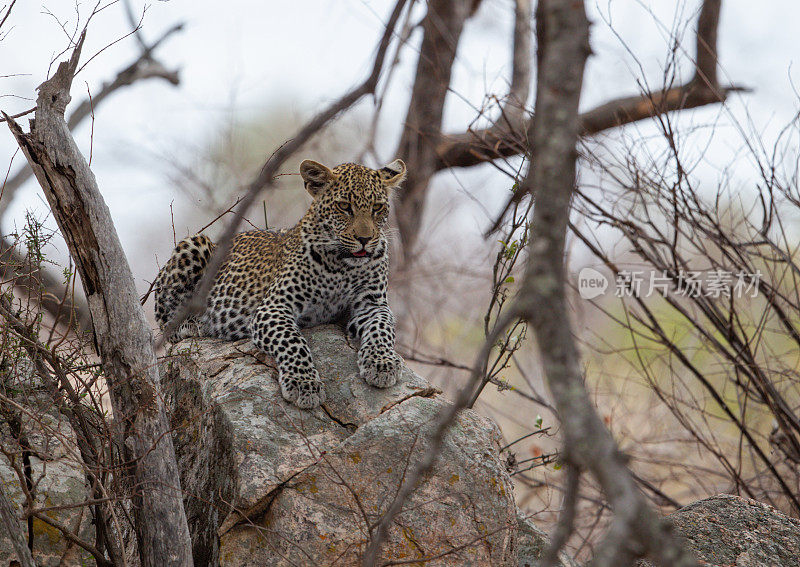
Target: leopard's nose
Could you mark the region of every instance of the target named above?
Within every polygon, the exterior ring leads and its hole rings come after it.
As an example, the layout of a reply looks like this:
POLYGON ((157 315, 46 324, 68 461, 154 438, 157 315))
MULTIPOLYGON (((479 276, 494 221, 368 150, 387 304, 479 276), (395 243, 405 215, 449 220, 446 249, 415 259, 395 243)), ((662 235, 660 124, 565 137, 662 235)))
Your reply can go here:
POLYGON ((357 237, 357 240, 361 243, 363 247, 367 247, 366 246, 371 239, 371 237, 357 237))

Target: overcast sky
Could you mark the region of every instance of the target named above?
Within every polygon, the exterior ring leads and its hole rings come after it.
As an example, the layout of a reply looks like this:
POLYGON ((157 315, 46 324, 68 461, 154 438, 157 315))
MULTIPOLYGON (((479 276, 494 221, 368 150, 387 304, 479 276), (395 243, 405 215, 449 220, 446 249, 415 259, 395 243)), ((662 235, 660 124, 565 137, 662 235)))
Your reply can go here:
MULTIPOLYGON (((301 113, 335 99, 368 72, 376 42, 393 2, 385 0, 329 0, 267 1, 172 0, 147 2, 142 33, 151 40, 179 21, 187 26, 156 52, 167 67, 180 68, 181 84, 177 89, 160 81, 143 82, 114 96, 95 114, 92 165, 117 224, 124 246, 129 250, 143 242, 147 231, 165 234, 170 222, 169 203, 175 198, 157 154, 190 155, 234 116, 241 118, 263 114, 278 102, 301 113)), ((756 89, 752 94, 729 101, 730 112, 744 121, 747 111, 766 141, 798 111, 798 98, 791 85, 800 51, 795 24, 800 20, 800 1, 782 0, 755 3, 744 0, 724 0, 719 49, 724 79, 756 89)), ((613 97, 637 93, 636 80, 643 75, 652 85, 660 85, 662 64, 668 51, 668 31, 675 21, 689 21, 686 48, 693 49, 692 31, 699 2, 688 1, 677 7, 672 0, 614 0, 590 5, 593 52, 586 75, 583 105, 586 109, 613 97)), ((68 45, 60 23, 73 30, 77 22, 73 0, 40 1, 18 0, 0 43, 0 76, 13 75, 0 79, 0 108, 13 114, 34 105, 34 89, 46 76, 51 59, 68 45)), ((465 29, 446 113, 446 129, 462 130, 471 122, 487 91, 503 95, 510 69, 510 35, 513 11, 511 0, 484 0, 479 13, 465 29)), ((380 150, 390 162, 404 116, 416 60, 417 33, 414 44, 405 50, 383 113, 380 150)), ((82 100, 88 88, 93 92, 136 56, 137 43, 129 37, 101 52, 74 81, 73 100, 82 100)), ((122 5, 115 4, 94 17, 84 51, 84 60, 123 35, 128 28, 122 5)), ((463 191, 488 200, 509 182, 488 166, 476 170, 443 174, 463 191)), ((19 197, 1 226, 7 233, 28 207, 45 213, 40 190, 32 182, 19 197)), ((0 135, 0 167, 5 171, 16 148, 9 133, 0 135)), ((714 150, 724 161, 726 148, 742 144, 732 127, 714 150)), ((88 123, 76 132, 76 139, 88 155, 90 128, 88 123)), ((719 108, 693 112, 688 119, 700 122, 719 115, 719 108)), ((82 1, 79 12, 85 18, 94 2, 82 1)), ((484 213, 478 208, 467 213, 480 223, 484 213)), ((137 0, 134 4, 140 15, 146 4, 137 0)), ((162 259, 172 244, 159 248, 162 259)), ((17 155, 12 170, 21 164, 17 155)))

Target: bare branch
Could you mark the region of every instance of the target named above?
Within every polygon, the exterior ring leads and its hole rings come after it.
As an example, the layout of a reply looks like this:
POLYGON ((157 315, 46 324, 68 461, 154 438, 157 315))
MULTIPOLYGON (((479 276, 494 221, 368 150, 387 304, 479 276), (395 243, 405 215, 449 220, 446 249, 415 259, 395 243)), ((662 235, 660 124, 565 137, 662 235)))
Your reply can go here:
POLYGON ((403 482, 390 505, 377 522, 362 561, 362 567, 376 567, 382 546, 388 536, 390 527, 420 480, 433 469, 448 431, 458 417, 459 412, 467 407, 477 386, 481 384, 487 359, 494 343, 515 317, 514 311, 508 311, 503 314, 495 327, 489 335, 476 359, 469 382, 461 388, 453 403, 443 408, 436 417, 429 433, 430 445, 420 460, 409 469, 403 482))
POLYGON ((531 26, 532 12, 530 0, 516 0, 515 7, 515 15, 511 82, 509 90, 507 104, 510 109, 524 110, 530 92, 531 72, 531 39, 532 33, 531 26))
MULTIPOLYGON (((35 106, 27 110, 10 116, 10 118, 14 119, 17 118, 27 115, 36 111, 36 107, 35 106)), ((6 122, 6 118, 0 118, 0 123, 5 122, 6 122)))
MULTIPOLYGON (((161 78, 176 86, 179 84, 178 71, 168 71, 160 62, 153 59, 152 54, 165 40, 175 33, 182 30, 184 24, 180 23, 171 27, 148 47, 142 51, 138 58, 125 68, 118 72, 117 76, 109 83, 105 83, 97 94, 92 97, 92 101, 87 98, 80 103, 70 115, 67 123, 70 130, 74 129, 86 118, 90 115, 92 108, 96 109, 106 99, 119 89, 132 85, 138 81, 153 78, 161 78)), ((6 212, 18 189, 32 177, 32 170, 26 165, 5 182, 3 193, 4 200, 0 201, 0 218, 6 212)), ((15 119, 35 111, 36 107, 10 117, 15 119)), ((0 122, 6 121, 3 117, 0 122)))
MULTIPOLYGON (((99 449, 91 425, 91 415, 63 368, 62 361, 53 349, 39 342, 36 331, 27 327, 21 318, 13 312, 11 301, 6 297, 0 295, 0 314, 5 320, 7 325, 23 340, 22 344, 34 366, 37 374, 47 387, 54 403, 60 413, 66 416, 76 436, 77 446, 84 463, 88 487, 92 486, 92 493, 99 499, 94 502, 84 502, 78 506, 94 505, 94 522, 98 535, 97 542, 105 541, 112 562, 116 565, 124 565, 123 555, 116 540, 106 536, 111 523, 107 509, 100 504, 109 498, 100 498, 103 494, 103 482, 98 473, 102 449, 99 449), (52 368, 54 376, 52 376, 44 361, 52 368)), ((48 510, 41 509, 36 511, 43 513, 48 510)))
MULTIPOLYGON (((724 101, 729 93, 749 90, 740 86, 720 87, 717 82, 717 33, 721 0, 704 0, 699 16, 696 41, 697 48, 695 75, 687 84, 655 92, 615 99, 580 115, 580 131, 583 136, 593 135, 608 129, 669 112, 694 108, 724 101)), ((524 134, 529 128, 523 117, 518 117, 516 122, 503 129, 495 127, 446 136, 436 148, 436 170, 454 167, 467 167, 499 158, 519 155, 525 151, 524 134)))
POLYGON ((579 492, 580 471, 575 465, 568 465, 566 483, 564 489, 563 503, 557 526, 551 535, 550 541, 540 559, 540 567, 556 567, 559 563, 559 553, 566 543, 573 532, 579 492))
POLYGON ((733 86, 721 88, 702 85, 693 79, 690 83, 663 91, 648 93, 644 95, 620 98, 601 105, 581 115, 581 133, 585 136, 595 134, 605 130, 674 111, 689 109, 725 101, 729 93, 748 91, 745 87, 733 86))
POLYGON ((34 517, 58 530, 64 537, 64 538, 85 550, 93 556, 99 567, 116 567, 113 563, 106 559, 102 552, 87 542, 75 535, 70 529, 44 513, 40 512, 34 512, 30 515, 34 517))
POLYGON ((147 49, 147 45, 142 36, 141 30, 140 21, 136 19, 131 2, 130 0, 123 0, 122 4, 129 24, 134 34, 134 37, 142 49, 147 49))
POLYGON ((12 0, 12 1, 3 17, 0 21, 0 27, 1 29, 10 15, 13 8, 16 2, 16 0, 12 0))
POLYGON ((517 0, 515 4, 515 18, 512 53, 512 77, 508 95, 497 120, 489 127, 476 131, 471 130, 461 134, 443 135, 434 150, 436 158, 434 172, 451 167, 465 167, 489 161, 499 157, 506 157, 524 153, 526 145, 518 137, 518 133, 527 131, 528 113, 524 110, 530 90, 531 74, 531 0, 517 0))
POLYGON ((545 375, 558 411, 564 436, 563 458, 568 464, 592 472, 599 482, 615 514, 615 525, 619 531, 610 534, 626 551, 615 565, 630 565, 630 560, 647 554, 662 566, 695 566, 696 562, 682 548, 670 533, 668 528, 647 505, 614 440, 595 410, 584 386, 579 363, 580 357, 572 332, 566 297, 564 257, 566 234, 576 176, 577 143, 580 130, 578 107, 585 63, 589 53, 587 20, 583 4, 568 0, 540 0, 537 10, 538 55, 536 113, 528 135, 532 143, 531 153, 536 156, 526 177, 520 185, 520 190, 537 195, 533 214, 530 253, 516 304, 520 314, 528 320, 535 333, 545 375), (625 534, 627 539, 620 540, 619 534, 625 534))

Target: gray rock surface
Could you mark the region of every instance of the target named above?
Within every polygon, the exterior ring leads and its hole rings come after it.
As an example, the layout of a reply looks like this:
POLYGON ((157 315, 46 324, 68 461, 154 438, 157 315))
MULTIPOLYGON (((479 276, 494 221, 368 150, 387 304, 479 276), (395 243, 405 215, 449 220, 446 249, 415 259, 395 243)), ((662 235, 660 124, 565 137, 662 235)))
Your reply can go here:
MULTIPOLYGON (((447 403, 435 388, 406 368, 396 386, 381 391, 365 384, 358 375, 355 350, 338 328, 326 325, 306 332, 327 392, 327 404, 309 413, 286 403, 279 394, 274 365, 245 340, 235 343, 206 339, 182 342, 164 362, 164 383, 170 408, 197 565, 356 565, 368 539, 368 526, 387 508, 406 470, 427 450, 425 434, 437 412, 447 403)), ((494 423, 466 410, 446 438, 437 466, 411 498, 390 534, 383 558, 405 561, 424 560, 426 565, 536 567, 547 536, 516 510, 511 483, 498 454, 500 435, 494 423)), ((669 516, 676 530, 704 565, 720 567, 800 567, 800 523, 767 505, 730 495, 720 495, 691 504, 669 516)), ((35 419, 19 414, 35 454, 31 458, 38 506, 51 508, 47 515, 92 542, 93 536, 88 510, 75 506, 87 497, 85 478, 75 458, 74 434, 30 374, 1 375, 0 386, 8 397, 24 392, 26 406, 34 408, 35 419)), ((33 522, 35 559, 40 566, 93 564, 87 553, 66 541, 56 529, 37 519, 33 522)), ((21 507, 24 495, 8 456, 19 462, 21 449, 12 438, 6 419, 0 419, 0 440, 7 455, 0 453, 0 481, 11 500, 21 507)), ((7 533, 0 529, 0 567, 15 561, 7 533)), ((576 567, 567 556, 561 556, 562 567, 576 567)), ((27 535, 27 524, 22 520, 19 528, 27 535)))
MULTIPOLYGON (((370 387, 358 376, 355 350, 338 327, 324 326, 306 332, 317 367, 326 385, 327 403, 313 411, 300 410, 282 400, 272 366, 247 340, 234 343, 208 339, 187 340, 175 346, 165 365, 164 383, 173 412, 174 437, 193 535, 196 564, 249 565, 356 565, 368 539, 368 527, 388 507, 408 467, 427 450, 426 434, 436 413, 447 403, 432 386, 406 368, 396 386, 383 390, 370 387)), ((471 411, 464 411, 447 436, 438 463, 406 505, 391 533, 383 555, 388 559, 430 559, 425 565, 518 565, 516 549, 520 536, 511 482, 499 457, 499 432, 495 424, 471 411)))
MULTIPOLYGON (((405 367, 397 386, 383 390, 370 387, 357 375, 356 352, 338 327, 326 326, 306 332, 318 367, 326 383, 327 403, 313 411, 301 410, 281 399, 273 364, 248 343, 198 339, 178 344, 163 362, 163 382, 172 420, 196 565, 358 565, 368 537, 368 526, 388 507, 409 466, 428 450, 426 434, 439 410, 447 403, 436 389, 405 367)), ((426 565, 534 566, 547 537, 517 513, 510 479, 499 457, 500 434, 495 424, 473 412, 465 411, 447 436, 436 468, 423 482, 401 513, 385 547, 385 559, 424 560, 426 565)), ((54 411, 46 393, 38 391, 37 421, 25 418, 25 429, 37 456, 32 457, 38 506, 61 507, 47 513, 57 522, 75 529, 88 542, 95 540, 88 508, 73 506, 86 499, 87 490, 83 473, 77 461, 73 434, 65 420, 54 411)), ((35 557, 39 566, 94 564, 89 555, 42 521, 34 520, 35 557)), ((23 498, 19 480, 4 455, 0 455, 0 480, 11 499, 21 507, 23 498)), ((16 559, 6 534, 0 529, 0 567, 16 559)), ((8 454, 20 456, 4 420, 0 418, 0 440, 8 454)), ((565 557, 563 567, 574 567, 565 557)), ((25 521, 19 527, 27 535, 25 521)))
POLYGON ((800 521, 786 516, 771 506, 749 499, 723 494, 695 502, 675 512, 669 516, 677 534, 682 538, 704 566, 715 567, 800 567, 800 521))

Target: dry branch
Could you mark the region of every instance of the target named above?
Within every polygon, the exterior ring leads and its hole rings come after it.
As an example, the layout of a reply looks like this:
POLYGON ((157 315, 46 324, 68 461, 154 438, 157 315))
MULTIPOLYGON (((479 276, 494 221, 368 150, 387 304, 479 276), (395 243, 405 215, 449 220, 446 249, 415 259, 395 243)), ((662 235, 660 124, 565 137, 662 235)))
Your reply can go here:
MULTIPOLYGON (((704 0, 698 20, 696 43, 695 71, 693 77, 686 84, 637 96, 623 97, 605 103, 580 115, 580 134, 586 136, 596 134, 605 130, 673 111, 689 109, 724 101, 730 92, 747 90, 738 86, 720 87, 717 82, 717 34, 720 12, 721 0, 704 0)), ((524 152, 525 147, 520 134, 528 131, 529 126, 521 115, 517 122, 504 129, 495 126, 485 129, 447 136, 435 149, 438 157, 437 170, 452 167, 467 167, 498 158, 514 156, 524 152)))
POLYGON ((92 555, 95 560, 98 567, 116 567, 113 563, 104 558, 103 554, 96 547, 76 536, 71 529, 44 513, 38 512, 32 512, 31 516, 59 531, 66 540, 80 547, 92 555))
MULTIPOLYGON (((697 24, 695 69, 692 79, 685 84, 634 96, 622 97, 601 105, 580 115, 580 135, 589 136, 613 128, 670 112, 684 110, 725 101, 729 93, 749 90, 740 86, 720 86, 717 81, 717 37, 721 0, 703 0, 697 24)), ((428 142, 432 135, 421 141, 412 140, 408 145, 423 144, 429 151, 428 160, 433 162, 432 167, 424 170, 427 176, 406 184, 406 191, 413 194, 403 197, 402 215, 411 215, 411 219, 398 218, 398 223, 406 251, 410 254, 409 246, 414 244, 424 209, 424 198, 430 178, 438 171, 454 167, 469 167, 497 159, 525 154, 530 147, 526 139, 531 124, 526 112, 510 113, 504 108, 499 119, 489 127, 455 134, 437 134, 438 141, 430 148, 428 142)), ((520 7, 518 2, 514 46, 514 71, 512 75, 512 87, 525 74, 518 71, 518 36, 521 32, 520 7)), ((422 44, 420 62, 431 57, 422 44)), ((418 169, 417 164, 407 155, 410 169, 418 169)))
POLYGON ((110 216, 93 175, 70 134, 63 114, 70 99, 69 93, 85 36, 84 31, 69 61, 61 63, 53 77, 39 87, 36 116, 30 134, 25 134, 15 122, 7 118, 9 126, 43 189, 55 218, 78 268, 89 304, 97 349, 102 360, 115 417, 115 422, 128 466, 126 472, 128 485, 135 487, 133 503, 138 549, 143 567, 192 564, 191 543, 181 497, 178 471, 160 391, 160 381, 151 332, 137 298, 132 276, 110 216))
MULTIPOLYGON (((103 506, 104 497, 101 468, 102 464, 103 443, 96 435, 91 412, 81 401, 80 397, 63 366, 63 362, 54 349, 41 343, 35 330, 28 327, 20 317, 15 314, 10 299, 0 295, 0 316, 4 319, 7 326, 22 339, 22 344, 34 366, 36 373, 46 386, 55 407, 67 418, 74 433, 78 449, 85 468, 87 486, 91 486, 93 495, 99 500, 93 506, 93 521, 97 535, 98 546, 105 542, 113 565, 124 565, 123 555, 115 538, 111 536, 111 520, 109 510, 103 506)), ((117 533, 122 532, 117 525, 117 533)), ((100 412, 99 408, 95 406, 95 411, 100 412)))
MULTIPOLYGON (((626 459, 596 412, 583 383, 579 354, 572 331, 565 290, 566 283, 564 260, 566 234, 576 177, 577 143, 580 131, 578 108, 586 58, 589 54, 588 24, 583 3, 566 0, 540 0, 537 10, 538 59, 536 107, 537 111, 528 135, 532 143, 531 153, 537 156, 519 189, 536 195, 532 224, 530 253, 515 308, 519 315, 527 319, 535 333, 544 372, 558 412, 564 437, 563 459, 569 466, 590 472, 596 477, 614 512, 614 524, 592 565, 599 566, 627 566, 639 557, 649 556, 661 566, 693 566, 697 564, 678 544, 663 521, 649 508, 626 464, 626 459)), ((550 566, 555 553, 549 553, 550 566)), ((557 542, 565 540, 560 533, 557 542)), ((572 514, 569 506, 564 513, 572 514)))
POLYGON ((429 432, 430 444, 418 462, 409 468, 400 487, 386 510, 370 529, 371 537, 362 561, 362 567, 375 567, 380 556, 381 549, 388 536, 390 527, 421 479, 433 469, 444 442, 445 435, 456 419, 460 411, 467 407, 475 391, 481 384, 487 360, 495 342, 515 317, 512 312, 505 312, 492 331, 487 337, 473 367, 469 382, 461 388, 453 403, 445 407, 436 417, 429 432))
POLYGON ((0 27, 1 29, 10 15, 13 8, 16 2, 16 0, 12 0, 0 22, 0 27))
MULTIPOLYGON (((712 88, 693 80, 686 84, 661 91, 650 92, 643 95, 619 98, 580 114, 581 136, 589 136, 613 128, 674 111, 686 110, 725 101, 729 93, 736 92, 748 92, 747 88, 739 86, 718 87, 712 88)), ((437 170, 453 167, 468 167, 496 159, 518 155, 524 152, 524 138, 518 133, 527 131, 527 121, 520 120, 503 128, 496 126, 486 129, 448 136, 435 150, 438 157, 437 170)))
POLYGON ((272 185, 274 177, 285 161, 330 121, 349 108, 365 95, 374 93, 382 71, 387 51, 394 34, 395 26, 408 0, 397 0, 379 43, 370 75, 359 85, 307 122, 297 134, 274 152, 261 169, 259 174, 244 191, 244 195, 233 213, 234 217, 227 225, 195 291, 191 299, 178 310, 163 331, 163 336, 168 337, 177 329, 188 316, 201 312, 205 307, 207 298, 219 269, 227 256, 234 236, 238 230, 244 216, 262 190, 272 185))
MULTIPOLYGON (((161 78, 176 86, 179 84, 178 72, 174 70, 170 71, 162 64, 153 58, 153 52, 171 35, 183 29, 183 24, 179 23, 171 27, 148 47, 142 51, 135 61, 120 71, 110 83, 104 83, 99 92, 91 97, 91 102, 88 97, 79 104, 70 115, 67 123, 70 130, 74 129, 91 114, 92 109, 96 110, 111 94, 125 87, 130 86, 139 81, 151 78, 161 78)), ((26 165, 7 180, 3 187, 3 199, 0 203, 0 219, 7 210, 17 191, 24 183, 28 181, 33 173, 31 169, 26 165)), ((11 116, 12 119, 37 110, 35 108, 20 114, 11 116)))
MULTIPOLYGON (((429 450, 408 473, 396 496, 376 525, 363 560, 364 567, 375 565, 390 526, 419 481, 433 466, 445 434, 460 410, 466 406, 481 380, 486 359, 499 335, 518 317, 527 319, 535 331, 546 377, 554 398, 565 436, 564 456, 575 480, 581 470, 590 471, 596 476, 617 515, 617 530, 611 534, 616 550, 603 565, 626 565, 634 558, 649 555, 661 565, 692 566, 696 564, 674 540, 665 524, 649 508, 614 441, 595 411, 582 380, 577 347, 572 336, 565 294, 564 256, 566 232, 576 174, 576 146, 580 131, 578 106, 585 62, 589 53, 587 21, 583 4, 569 0, 540 0, 537 10, 537 34, 539 41, 539 61, 536 104, 538 112, 527 135, 534 144, 530 151, 538 156, 519 189, 531 193, 536 190, 537 200, 533 215, 530 254, 517 300, 502 315, 487 339, 478 358, 469 384, 460 391, 453 404, 441 412, 433 425, 429 450), (628 536, 627 541, 616 536, 623 533, 628 536)), ((564 530, 570 527, 574 495, 568 494, 564 530)), ((556 542, 563 542, 569 534, 559 534, 556 542)), ((577 482, 571 482, 571 489, 577 489, 577 482)), ((548 557, 557 557, 555 550, 548 557)))

